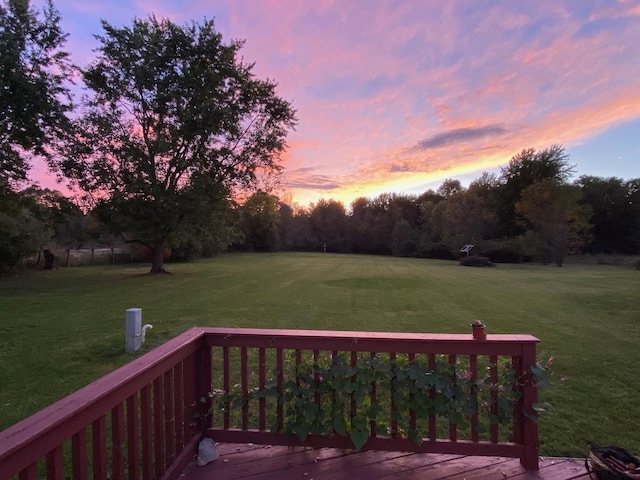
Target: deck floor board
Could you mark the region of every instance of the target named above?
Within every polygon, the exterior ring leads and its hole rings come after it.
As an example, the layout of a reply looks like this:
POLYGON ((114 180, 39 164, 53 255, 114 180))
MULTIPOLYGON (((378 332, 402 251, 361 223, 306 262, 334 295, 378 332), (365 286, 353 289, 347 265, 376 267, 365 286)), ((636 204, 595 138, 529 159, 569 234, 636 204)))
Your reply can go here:
POLYGON ((219 460, 204 466, 197 466, 194 459, 181 475, 180 480, 230 480, 241 479, 264 480, 288 479, 319 480, 397 479, 458 480, 589 480, 583 459, 541 457, 539 472, 526 472, 517 459, 500 457, 468 457, 457 455, 368 451, 360 452, 327 448, 319 449, 241 444, 218 444, 219 460))

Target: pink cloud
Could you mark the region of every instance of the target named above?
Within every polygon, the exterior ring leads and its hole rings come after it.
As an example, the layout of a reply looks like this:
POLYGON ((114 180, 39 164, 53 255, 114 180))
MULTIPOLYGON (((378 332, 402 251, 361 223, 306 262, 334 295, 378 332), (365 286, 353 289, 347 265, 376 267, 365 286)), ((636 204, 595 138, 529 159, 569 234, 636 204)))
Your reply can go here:
MULTIPOLYGON (((61 7, 84 18, 103 16, 112 23, 129 22, 133 16, 145 17, 152 12, 180 23, 212 17, 225 39, 246 38, 243 54, 247 62, 255 62, 255 75, 276 79, 279 93, 298 109, 299 127, 289 138, 290 149, 284 157, 286 177, 295 198, 317 198, 331 190, 331 196, 347 198, 352 194, 403 187, 411 183, 422 184, 425 178, 450 177, 459 172, 470 172, 502 164, 522 148, 560 142, 571 146, 620 123, 640 117, 636 91, 640 91, 640 31, 636 28, 640 7, 637 1, 609 2, 601 9, 592 2, 491 2, 484 8, 464 1, 422 2, 273 0, 269 1, 225 0, 190 2, 140 0, 136 3, 90 4, 62 0, 61 7), (411 150, 422 142, 433 149, 411 150)), ((74 42, 72 49, 82 52, 82 45, 74 42)))

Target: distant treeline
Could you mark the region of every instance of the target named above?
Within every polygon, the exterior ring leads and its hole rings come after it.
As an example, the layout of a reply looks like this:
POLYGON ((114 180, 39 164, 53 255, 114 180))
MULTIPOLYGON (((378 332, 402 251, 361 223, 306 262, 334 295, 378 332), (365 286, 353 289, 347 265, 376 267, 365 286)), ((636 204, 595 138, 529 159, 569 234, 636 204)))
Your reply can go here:
POLYGON ((445 180, 437 190, 429 190, 420 195, 383 194, 374 199, 358 198, 347 207, 335 200, 321 200, 308 208, 295 209, 264 192, 257 192, 239 208, 242 240, 233 244, 237 248, 259 251, 305 250, 441 258, 457 258, 463 245, 474 244, 471 254, 487 256, 494 262, 515 262, 531 260, 561 264, 566 253, 640 254, 640 179, 603 178, 583 175, 573 182, 568 181, 574 171, 562 146, 555 145, 541 151, 527 149, 514 156, 498 175, 484 173, 465 188, 456 180, 445 180))
MULTIPOLYGON (((459 251, 465 244, 474 244, 471 254, 487 257, 494 262, 536 261, 561 265, 565 254, 589 253, 640 255, 640 179, 603 178, 585 175, 569 182, 573 169, 562 147, 555 145, 540 151, 527 149, 514 156, 498 175, 484 173, 465 189, 458 180, 446 179, 437 190, 429 190, 420 195, 382 194, 375 198, 357 198, 348 207, 335 200, 321 200, 307 208, 294 207, 283 202, 275 195, 258 190, 241 203, 220 199, 216 209, 209 212, 209 221, 181 228, 163 254, 172 261, 183 261, 228 251, 318 251, 453 259, 466 254, 459 251)), ((22 212, 12 218, 21 220, 1 224, 6 235, 0 243, 0 270, 8 268, 45 247, 70 249, 128 245, 148 252, 150 247, 127 239, 131 237, 118 221, 122 213, 117 204, 103 201, 86 213, 71 200, 54 191, 32 187, 3 196, 1 209, 22 212)), ((0 215, 0 223, 10 217, 0 215)))

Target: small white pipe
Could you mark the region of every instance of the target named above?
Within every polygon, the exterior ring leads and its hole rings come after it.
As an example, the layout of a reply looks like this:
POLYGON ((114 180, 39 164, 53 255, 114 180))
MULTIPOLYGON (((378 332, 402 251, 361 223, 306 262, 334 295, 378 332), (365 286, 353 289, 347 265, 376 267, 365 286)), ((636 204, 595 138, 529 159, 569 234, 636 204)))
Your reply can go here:
POLYGON ((153 327, 154 326, 150 324, 146 324, 142 327, 141 332, 141 343, 144 343, 145 341, 145 334, 147 329, 152 329, 153 327))

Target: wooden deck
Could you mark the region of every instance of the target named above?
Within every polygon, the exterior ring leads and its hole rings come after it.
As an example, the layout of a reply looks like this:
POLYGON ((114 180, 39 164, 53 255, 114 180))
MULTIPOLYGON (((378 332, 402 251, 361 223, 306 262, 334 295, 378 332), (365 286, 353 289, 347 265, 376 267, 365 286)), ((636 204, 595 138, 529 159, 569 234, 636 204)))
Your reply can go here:
POLYGON ((500 480, 509 479, 530 480, 589 480, 584 464, 584 459, 558 458, 540 458, 540 471, 528 472, 522 468, 518 459, 499 457, 468 457, 456 455, 369 451, 359 452, 325 448, 317 449, 294 447, 275 447, 247 444, 218 444, 219 460, 205 466, 197 466, 193 460, 179 478, 186 480, 274 479, 331 480, 387 479, 458 480, 500 480))

